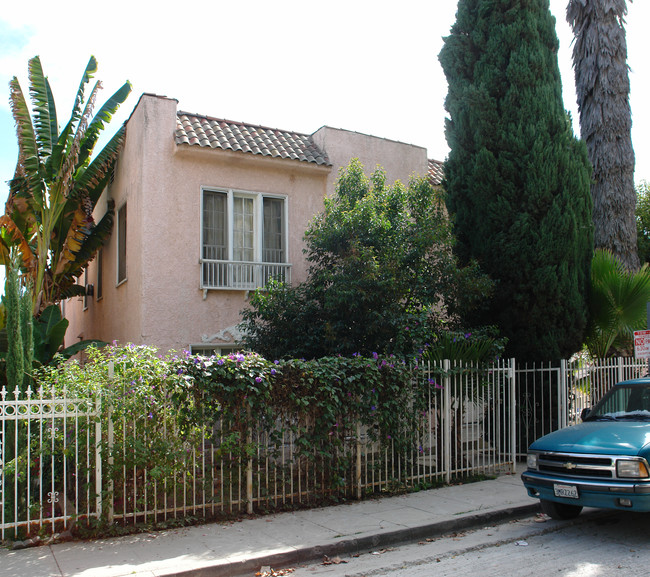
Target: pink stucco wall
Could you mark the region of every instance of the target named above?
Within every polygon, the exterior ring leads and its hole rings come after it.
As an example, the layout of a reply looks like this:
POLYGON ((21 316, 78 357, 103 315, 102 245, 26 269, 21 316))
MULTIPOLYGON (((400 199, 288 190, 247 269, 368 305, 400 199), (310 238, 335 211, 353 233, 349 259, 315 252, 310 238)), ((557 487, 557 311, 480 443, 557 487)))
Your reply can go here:
MULTIPOLYGON (((143 95, 127 124, 127 141, 119 160, 114 181, 97 205, 97 217, 104 213, 109 198, 115 202, 117 224, 117 209, 127 202, 127 280, 117 286, 117 235, 113 234, 103 251, 103 299, 87 298, 88 306, 83 311, 81 299, 73 299, 65 304, 65 313, 71 324, 66 345, 80 338, 156 345, 161 350, 182 350, 194 345, 223 343, 215 335, 238 324, 241 310, 247 305, 248 291, 210 290, 204 293, 200 288, 201 187, 234 188, 240 190, 286 195, 288 204, 288 255, 294 284, 305 279, 307 267, 302 251, 303 235, 309 221, 322 209, 324 195, 332 193, 339 168, 348 164, 351 157, 359 157, 370 173, 378 163, 387 170, 389 181, 400 179, 406 181, 414 173, 427 174, 426 149, 342 130, 324 127, 313 135, 315 141, 328 154, 333 166, 321 166, 311 163, 187 145, 175 145, 177 101, 163 97, 143 95)), ((89 266, 86 282, 96 284, 97 262, 89 266)))
POLYGON ((312 135, 315 142, 319 147, 327 152, 329 159, 332 164, 332 170, 328 178, 328 191, 334 191, 335 183, 341 169, 347 166, 352 158, 358 158, 364 167, 365 173, 370 175, 379 165, 386 171, 388 183, 392 183, 399 180, 406 184, 413 175, 426 176, 428 167, 427 150, 422 147, 350 131, 324 126, 312 135))

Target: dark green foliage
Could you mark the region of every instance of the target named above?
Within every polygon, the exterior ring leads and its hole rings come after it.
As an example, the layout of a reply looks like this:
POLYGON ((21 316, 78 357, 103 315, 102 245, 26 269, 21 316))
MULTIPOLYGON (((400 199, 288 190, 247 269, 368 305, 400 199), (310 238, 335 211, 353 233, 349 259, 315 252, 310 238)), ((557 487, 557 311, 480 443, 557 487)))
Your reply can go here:
POLYGON ((642 264, 650 262, 650 186, 645 180, 636 187, 637 200, 636 209, 637 241, 639 258, 642 264))
POLYGON ((366 435, 382 449, 389 447, 401 454, 411 454, 417 445, 417 427, 423 396, 416 394, 419 386, 410 367, 393 357, 372 356, 328 357, 308 361, 295 359, 271 362, 254 353, 213 357, 186 356, 178 358, 170 373, 181 376, 171 397, 184 430, 212 425, 207 415, 219 415, 223 422, 224 453, 235 459, 245 459, 259 454, 259 447, 246 442, 248 430, 273 429, 281 422, 285 433, 275 432, 279 450, 289 431, 294 438, 294 461, 306 460, 313 466, 329 488, 345 490, 345 479, 352 467, 357 427, 362 425, 366 435))
POLYGON ((428 361, 439 362, 446 360, 455 361, 462 361, 468 363, 488 363, 502 357, 506 342, 504 338, 499 338, 497 330, 493 327, 486 327, 481 329, 469 332, 451 331, 440 332, 424 351, 423 357, 428 361))
POLYGON ((557 359, 567 357, 580 348, 587 321, 586 301, 592 245, 591 199, 589 192, 590 171, 585 145, 576 140, 563 105, 557 57, 558 42, 547 0, 500 2, 484 0, 460 0, 456 19, 439 57, 448 81, 446 137, 451 150, 445 166, 448 208, 453 217, 461 263, 476 259, 483 271, 496 281, 496 289, 488 307, 464 319, 471 325, 496 325, 508 339, 507 354, 522 360, 557 359))
POLYGON ((591 268, 590 317, 585 340, 588 350, 594 358, 605 358, 609 356, 631 356, 633 352, 633 334, 635 330, 645 329, 647 320, 647 304, 650 300, 650 265, 646 264, 638 271, 630 271, 613 253, 600 249, 596 249, 591 268))
MULTIPOLYGON (((88 350, 88 361, 82 366, 76 360, 40 369, 36 377, 45 390, 66 391, 69 396, 101 398, 100 419, 104 427, 112 420, 114 441, 110 448, 102 437, 103 449, 114 461, 105 468, 106 479, 111 481, 118 499, 143 471, 166 489, 148 492, 136 506, 146 502, 150 508, 173 492, 206 481, 206 486, 213 490, 215 480, 237 488, 238 468, 251 462, 255 471, 269 465, 266 456, 270 457, 276 482, 292 478, 292 467, 309 466, 323 494, 344 496, 357 494, 352 475, 361 427, 368 451, 376 451, 374 466, 384 467, 388 448, 403 456, 403 472, 418 454, 419 425, 429 385, 416 378, 412 367, 393 357, 331 357, 310 361, 298 360, 270 361, 254 353, 206 357, 186 354, 162 357, 151 347, 129 345, 88 350), (200 478, 191 459, 214 459, 207 479, 200 478), (188 449, 203 446, 204 453, 195 454, 188 449), (286 440, 292 438, 289 454, 286 440)), ((441 394, 436 387, 431 394, 441 394)))
POLYGON ((294 288, 274 282, 251 298, 251 308, 242 312, 246 346, 270 358, 304 357, 311 358, 358 353, 368 355, 374 352, 408 355, 418 350, 435 330, 454 321, 459 310, 472 308, 490 289, 492 284, 471 262, 464 270, 458 267, 452 249, 453 241, 442 198, 425 179, 413 179, 407 187, 398 182, 387 186, 385 174, 380 168, 369 178, 365 176, 362 165, 356 159, 340 174, 335 197, 325 199, 325 211, 315 217, 305 234, 307 258, 310 264, 308 280, 294 288))
POLYGON ((67 319, 63 318, 58 305, 51 305, 44 309, 38 318, 33 320, 33 329, 34 349, 33 356, 36 361, 43 365, 54 364, 67 359, 90 346, 100 347, 106 344, 102 341, 94 340, 86 340, 78 342, 61 350, 69 323, 67 319))
POLYGON ((25 357, 23 345, 23 336, 21 328, 21 292, 17 266, 14 258, 11 258, 5 268, 6 273, 4 301, 6 312, 7 341, 8 345, 6 357, 6 372, 7 382, 11 390, 17 389, 22 391, 25 369, 25 357))
POLYGON ((32 384, 32 372, 34 357, 33 326, 33 319, 32 290, 24 290, 20 299, 20 328, 22 336, 22 340, 24 355, 24 370, 23 389, 25 390, 32 384))

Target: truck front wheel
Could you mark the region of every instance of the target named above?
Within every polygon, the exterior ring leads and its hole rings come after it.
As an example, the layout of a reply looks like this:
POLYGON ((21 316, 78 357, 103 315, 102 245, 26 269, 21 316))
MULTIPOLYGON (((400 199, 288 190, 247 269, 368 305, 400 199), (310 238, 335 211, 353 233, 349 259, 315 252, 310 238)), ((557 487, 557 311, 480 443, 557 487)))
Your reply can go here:
POLYGON ((553 519, 560 520, 568 520, 577 517, 580 513, 583 507, 578 505, 573 505, 551 501, 545 500, 540 501, 542 511, 547 515, 553 519))

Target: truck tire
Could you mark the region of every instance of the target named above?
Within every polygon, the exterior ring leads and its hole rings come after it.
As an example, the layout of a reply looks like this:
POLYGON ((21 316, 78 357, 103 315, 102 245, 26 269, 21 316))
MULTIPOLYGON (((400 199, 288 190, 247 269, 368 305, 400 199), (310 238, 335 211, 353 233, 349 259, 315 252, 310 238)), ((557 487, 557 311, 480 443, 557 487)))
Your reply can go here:
POLYGON ((580 513, 583 507, 578 505, 574 505, 568 504, 545 500, 540 501, 542 512, 544 513, 553 519, 560 520, 568 520, 577 517, 580 513))

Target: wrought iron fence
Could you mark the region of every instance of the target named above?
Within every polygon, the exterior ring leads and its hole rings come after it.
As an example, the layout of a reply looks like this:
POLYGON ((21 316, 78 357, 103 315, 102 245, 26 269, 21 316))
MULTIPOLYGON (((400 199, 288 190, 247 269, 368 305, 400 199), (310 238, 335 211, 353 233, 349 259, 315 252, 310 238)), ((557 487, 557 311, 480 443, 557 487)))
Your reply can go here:
POLYGON ((103 407, 99 398, 66 398, 49 391, 0 391, 0 536, 4 538, 59 530, 98 517, 114 523, 157 522, 180 517, 214 518, 225 515, 303 505, 330 499, 352 498, 444 482, 457 477, 511 471, 533 438, 577 421, 582 407, 592 405, 615 381, 645 374, 646 364, 626 358, 587 365, 571 361, 555 367, 544 365, 517 366, 514 359, 480 367, 447 361, 418 368, 411 411, 417 426, 411 444, 397 448, 392 439, 378 438, 375 431, 352 422, 333 431, 329 446, 311 446, 297 433, 303 414, 261 423, 238 434, 228 415, 220 414, 207 434, 179 430, 171 405, 154 418, 145 403, 137 419, 103 407))
POLYGON ((518 407, 517 436, 517 457, 525 457, 528 446, 536 439, 555 430, 580 422, 580 415, 583 409, 591 407, 616 383, 626 379, 637 378, 647 373, 647 363, 646 359, 618 358, 587 360, 577 357, 570 360, 564 360, 555 365, 547 363, 517 364, 516 369, 516 402, 518 407))
POLYGON ((28 389, 24 394, 17 390, 10 393, 4 387, 0 392, 0 536, 4 539, 9 529, 13 533, 36 534, 43 528, 53 533, 61 530, 73 521, 95 517, 101 508, 101 484, 102 470, 98 442, 100 432, 95 401, 91 399, 63 398, 51 391, 28 389))

